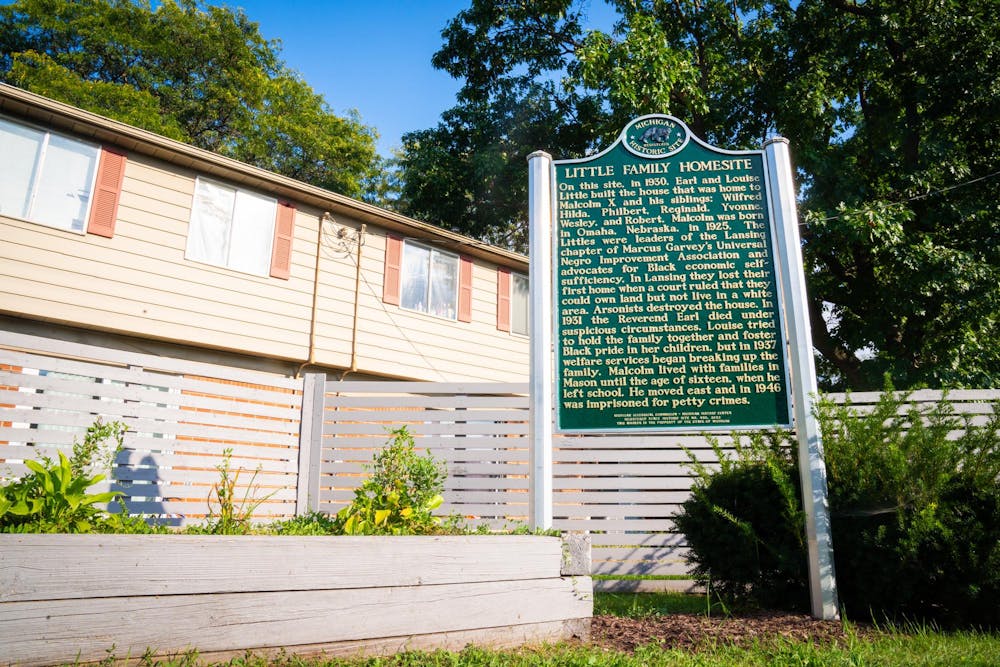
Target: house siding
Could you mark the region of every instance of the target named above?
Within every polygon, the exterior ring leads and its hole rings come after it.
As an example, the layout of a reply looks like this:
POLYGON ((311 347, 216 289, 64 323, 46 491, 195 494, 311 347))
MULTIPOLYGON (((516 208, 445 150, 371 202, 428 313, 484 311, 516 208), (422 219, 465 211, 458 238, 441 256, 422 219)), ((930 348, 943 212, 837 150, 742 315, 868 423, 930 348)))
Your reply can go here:
POLYGON ((366 210, 364 221, 338 211, 323 223, 325 232, 317 253, 318 232, 325 210, 290 199, 288 193, 243 185, 242 178, 190 168, 190 161, 171 162, 171 155, 158 148, 154 155, 128 150, 113 237, 82 235, 17 219, 0 217, 0 311, 6 315, 91 330, 299 363, 311 360, 315 365, 390 378, 443 381, 520 381, 528 378, 528 340, 497 330, 497 264, 473 257, 470 322, 451 321, 383 302, 387 235, 404 236, 397 221, 383 229, 366 210), (295 204, 294 238, 288 279, 252 275, 184 259, 196 178, 207 173, 216 180, 295 204), (317 256, 319 261, 314 348, 310 355, 310 338, 317 256), (351 240, 363 225, 367 227, 362 239, 360 285, 356 274, 357 247, 351 240), (336 233, 341 226, 348 232, 344 241, 336 233))

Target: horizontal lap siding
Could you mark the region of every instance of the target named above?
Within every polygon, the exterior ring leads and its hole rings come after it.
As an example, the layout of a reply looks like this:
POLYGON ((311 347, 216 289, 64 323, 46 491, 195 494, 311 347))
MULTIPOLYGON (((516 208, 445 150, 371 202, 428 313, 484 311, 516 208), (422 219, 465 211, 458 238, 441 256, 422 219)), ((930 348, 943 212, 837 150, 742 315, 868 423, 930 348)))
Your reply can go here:
POLYGON ((279 358, 302 359, 307 355, 313 269, 316 217, 302 213, 298 214, 291 280, 286 281, 246 274, 184 260, 195 173, 182 173, 142 156, 131 156, 127 164, 114 238, 75 234, 23 221, 0 218, 5 243, 0 246, 0 311, 31 318, 58 321, 73 325, 279 358))
MULTIPOLYGON (((422 380, 525 381, 528 373, 528 339, 496 331, 496 267, 476 260, 473 266, 472 321, 468 323, 449 320, 387 304, 382 301, 385 248, 385 236, 369 228, 363 250, 358 317, 358 368, 362 372, 422 380)), ((349 340, 349 336, 338 336, 339 327, 332 318, 337 308, 353 307, 354 291, 339 290, 325 281, 336 279, 353 288, 355 283, 353 255, 339 272, 327 269, 330 259, 324 260, 323 285, 320 290, 321 306, 320 324, 317 333, 323 347, 332 353, 344 350, 344 345, 337 346, 337 341, 349 340)), ((342 325, 351 325, 348 318, 342 325)))
POLYGON ((262 502, 255 512, 255 519, 293 515, 295 509, 301 393, 295 382, 266 374, 10 334, 3 334, 0 343, 23 348, 34 345, 45 349, 30 353, 0 348, 0 404, 9 405, 0 428, 0 458, 14 476, 28 472, 22 460, 69 453, 74 442, 82 439, 87 427, 99 416, 105 421, 122 421, 128 429, 123 448, 114 463, 111 477, 94 489, 122 491, 130 512, 161 517, 167 524, 178 525, 199 520, 217 508, 212 487, 219 482, 225 449, 232 450, 229 473, 237 479, 237 497, 262 502), (100 358, 91 361, 62 357, 89 355, 100 358), (152 369, 124 365, 131 359, 136 364, 148 364, 152 369))

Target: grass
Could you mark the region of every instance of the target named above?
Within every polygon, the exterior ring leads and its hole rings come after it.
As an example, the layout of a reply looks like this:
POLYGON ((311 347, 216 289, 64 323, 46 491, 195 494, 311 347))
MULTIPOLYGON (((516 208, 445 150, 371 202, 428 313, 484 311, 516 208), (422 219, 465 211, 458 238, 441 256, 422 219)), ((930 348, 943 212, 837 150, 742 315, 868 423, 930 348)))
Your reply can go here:
MULTIPOLYGON (((732 665, 751 667, 805 667, 809 666, 858 667, 871 665, 909 667, 995 667, 1000 664, 1000 635, 981 632, 940 632, 920 625, 903 628, 884 628, 863 638, 849 631, 847 641, 840 645, 822 645, 784 639, 763 640, 750 648, 719 644, 694 651, 648 646, 629 654, 594 647, 562 644, 529 647, 514 651, 495 651, 472 647, 459 652, 410 652, 388 657, 360 659, 307 660, 290 655, 273 658, 248 655, 225 664, 234 667, 533 667, 559 666, 576 667, 728 667, 732 665)), ((595 595, 595 613, 639 617, 655 614, 688 613, 706 613, 705 597, 671 593, 610 593, 595 595)), ((195 652, 167 660, 145 656, 138 664, 150 667, 192 667, 200 664, 195 652)), ((110 658, 105 664, 115 664, 110 658)))
POLYGON ((594 615, 612 615, 631 618, 642 618, 654 615, 685 613, 709 613, 713 615, 726 613, 726 609, 721 604, 715 603, 709 611, 706 597, 673 592, 664 592, 660 593, 599 593, 595 595, 594 615))

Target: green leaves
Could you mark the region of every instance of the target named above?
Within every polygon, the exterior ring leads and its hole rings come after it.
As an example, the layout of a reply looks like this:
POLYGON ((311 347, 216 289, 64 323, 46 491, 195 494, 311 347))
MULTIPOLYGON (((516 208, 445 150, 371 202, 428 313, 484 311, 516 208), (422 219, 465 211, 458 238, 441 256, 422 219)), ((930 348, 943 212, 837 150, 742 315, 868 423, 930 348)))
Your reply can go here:
POLYGON ((351 196, 360 196, 366 183, 382 169, 375 151, 375 131, 362 124, 355 113, 337 116, 300 76, 287 68, 278 56, 279 44, 263 39, 258 26, 240 10, 201 5, 193 0, 171 0, 155 3, 126 0, 22 0, 0 7, 0 80, 164 135, 351 196))
POLYGON ((0 530, 7 532, 89 532, 102 513, 99 506, 118 498, 121 494, 117 492, 90 494, 86 490, 104 479, 104 475, 89 476, 73 470, 70 460, 60 451, 58 462, 41 463, 29 460, 24 463, 34 474, 0 488, 0 530))
POLYGON ((446 472, 443 466, 429 455, 419 456, 414 453, 414 440, 405 426, 393 431, 393 438, 387 446, 377 453, 372 464, 370 477, 356 490, 353 502, 338 513, 336 519, 341 532, 348 535, 392 534, 426 534, 434 531, 440 520, 431 514, 443 504, 442 490, 446 472))

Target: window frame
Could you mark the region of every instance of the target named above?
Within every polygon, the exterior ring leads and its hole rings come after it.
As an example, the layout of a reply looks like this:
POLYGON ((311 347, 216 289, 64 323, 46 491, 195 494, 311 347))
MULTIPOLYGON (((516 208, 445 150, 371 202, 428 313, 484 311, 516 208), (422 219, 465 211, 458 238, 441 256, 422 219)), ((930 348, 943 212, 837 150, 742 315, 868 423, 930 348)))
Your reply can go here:
POLYGON ((510 334, 525 337, 530 336, 531 325, 530 321, 531 309, 530 284, 528 275, 512 271, 510 273, 510 292, 509 296, 510 314, 510 334), (525 312, 525 332, 515 331, 515 321, 514 312, 515 306, 516 282, 519 280, 523 281, 527 288, 527 293, 524 306, 525 312))
POLYGON ((198 175, 195 180, 195 185, 189 217, 189 223, 184 255, 185 259, 192 262, 236 272, 241 274, 267 278, 271 277, 272 271, 275 236, 275 232, 280 203, 278 198, 263 194, 254 190, 233 185, 220 180, 198 175), (209 259, 193 255, 192 240, 196 214, 200 214, 198 191, 202 183, 233 191, 233 204, 229 214, 226 258, 225 263, 218 263, 209 259), (262 254, 263 262, 258 270, 249 271, 242 267, 234 266, 232 260, 232 246, 233 225, 238 198, 241 194, 271 201, 273 209, 269 219, 269 229, 265 236, 267 244, 267 252, 262 254))
POLYGON ((461 284, 461 271, 462 257, 458 254, 436 248, 431 245, 406 238, 402 240, 400 263, 400 279, 399 283, 400 295, 399 306, 405 310, 422 314, 452 322, 460 321, 459 317, 461 284), (434 260, 436 255, 452 258, 454 262, 454 287, 452 303, 452 312, 450 316, 433 313, 430 306, 430 299, 433 282, 433 276, 434 260), (409 268, 411 260, 407 252, 408 245, 428 251, 427 264, 427 284, 425 296, 425 309, 415 308, 405 305, 405 296, 408 279, 410 275, 409 268))
POLYGON ((6 217, 72 233, 82 236, 87 235, 94 202, 103 148, 101 144, 90 142, 62 132, 55 131, 40 125, 0 113, 0 120, 39 132, 43 134, 42 146, 33 164, 26 215, 13 215, 5 213, 0 214, 6 217), (40 175, 44 173, 45 165, 51 140, 53 136, 94 150, 86 200, 82 207, 83 213, 80 229, 73 229, 72 219, 68 225, 30 217, 34 210, 40 182, 40 175))

